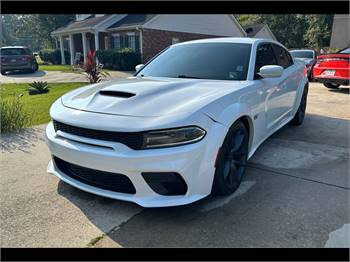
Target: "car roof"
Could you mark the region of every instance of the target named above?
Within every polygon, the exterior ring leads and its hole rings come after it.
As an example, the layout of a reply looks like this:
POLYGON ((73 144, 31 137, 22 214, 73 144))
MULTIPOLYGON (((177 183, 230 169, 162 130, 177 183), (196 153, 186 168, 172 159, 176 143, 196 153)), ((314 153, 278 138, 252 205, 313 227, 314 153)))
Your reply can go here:
POLYGON ((218 38, 212 38, 195 40, 183 42, 175 44, 174 45, 174 46, 181 45, 197 43, 235 43, 252 44, 260 42, 268 42, 275 43, 281 45, 281 44, 276 41, 268 39, 257 38, 243 37, 222 37, 218 38))
POLYGON ((1 47, 1 49, 5 49, 18 48, 28 48, 25 46, 3 46, 5 47, 1 47))

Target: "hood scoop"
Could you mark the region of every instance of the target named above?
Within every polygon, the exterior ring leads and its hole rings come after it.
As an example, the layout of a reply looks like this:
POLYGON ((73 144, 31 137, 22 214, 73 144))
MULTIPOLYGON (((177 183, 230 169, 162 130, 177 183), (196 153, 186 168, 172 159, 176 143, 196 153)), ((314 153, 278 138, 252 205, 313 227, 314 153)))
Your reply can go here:
POLYGON ((103 90, 99 91, 99 93, 100 95, 116 97, 123 98, 129 98, 135 96, 135 94, 133 93, 126 92, 120 91, 106 90, 103 90))

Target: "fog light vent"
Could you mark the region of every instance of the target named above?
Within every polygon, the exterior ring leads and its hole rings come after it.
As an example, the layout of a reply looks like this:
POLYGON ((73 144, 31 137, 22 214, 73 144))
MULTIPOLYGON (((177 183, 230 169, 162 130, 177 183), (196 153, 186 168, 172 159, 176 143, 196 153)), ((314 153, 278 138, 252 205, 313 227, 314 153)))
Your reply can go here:
POLYGON ((165 195, 169 196, 174 195, 182 195, 186 194, 187 190, 187 185, 182 177, 178 173, 170 172, 146 172, 141 174, 147 183, 152 189, 152 190, 161 195, 165 195))

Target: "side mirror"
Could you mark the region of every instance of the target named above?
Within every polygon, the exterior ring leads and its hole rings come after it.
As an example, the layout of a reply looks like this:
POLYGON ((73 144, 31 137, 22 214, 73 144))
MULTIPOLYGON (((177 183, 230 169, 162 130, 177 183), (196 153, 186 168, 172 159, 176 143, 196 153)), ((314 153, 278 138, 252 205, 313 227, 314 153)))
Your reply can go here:
POLYGON ((258 74, 262 77, 265 78, 274 78, 282 76, 284 68, 280 66, 276 65, 268 65, 261 67, 258 74))
POLYGON ((137 72, 141 70, 144 66, 144 64, 139 64, 135 66, 135 71, 137 72))

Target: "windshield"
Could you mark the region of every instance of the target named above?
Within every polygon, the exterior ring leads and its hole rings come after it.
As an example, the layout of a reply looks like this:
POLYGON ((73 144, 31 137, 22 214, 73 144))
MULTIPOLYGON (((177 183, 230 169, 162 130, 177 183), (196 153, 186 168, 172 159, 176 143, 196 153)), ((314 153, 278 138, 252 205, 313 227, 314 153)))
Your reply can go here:
POLYGON ((140 76, 164 77, 179 78, 194 78, 220 80, 246 80, 250 57, 251 44, 231 43, 194 43, 192 44, 184 44, 170 47, 143 68, 137 75, 140 76))
POLYGON ((315 58, 313 56, 313 51, 290 51, 290 54, 295 58, 307 58, 311 59, 315 58))
POLYGON ((340 53, 345 54, 350 54, 350 48, 347 48, 347 49, 340 51, 340 53))

